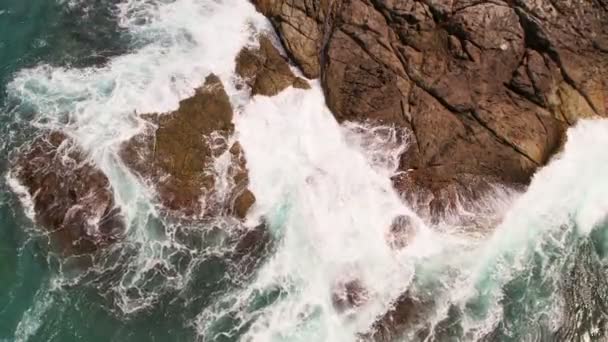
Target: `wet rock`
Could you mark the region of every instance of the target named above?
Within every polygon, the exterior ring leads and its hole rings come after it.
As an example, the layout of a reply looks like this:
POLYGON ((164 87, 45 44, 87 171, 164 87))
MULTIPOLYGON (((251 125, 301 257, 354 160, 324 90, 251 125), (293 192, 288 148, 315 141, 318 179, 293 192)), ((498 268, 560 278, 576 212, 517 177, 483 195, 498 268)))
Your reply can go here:
POLYGON ((234 255, 239 258, 242 258, 247 255, 255 255, 259 256, 262 251, 267 248, 271 240, 271 237, 267 225, 263 223, 253 228, 248 230, 242 234, 239 234, 238 242, 236 243, 234 251, 234 255))
POLYGON ((608 7, 597 1, 556 2, 547 0, 530 1, 429 1, 348 0, 336 1, 255 0, 258 9, 270 18, 289 55, 308 77, 321 77, 328 106, 339 121, 370 121, 401 126, 413 132, 411 147, 402 156, 400 170, 409 173, 410 183, 408 187, 397 189, 409 196, 413 192, 427 191, 444 206, 451 206, 455 190, 473 177, 481 187, 472 192, 484 192, 484 183, 527 184, 535 170, 546 163, 563 144, 566 129, 580 118, 607 115, 608 93, 608 62, 605 47, 608 40, 608 7))
POLYGON ((355 308, 364 304, 368 298, 368 293, 364 286, 357 279, 337 283, 332 290, 332 303, 337 312, 343 312, 355 308))
POLYGON ((322 24, 324 15, 329 7, 330 1, 307 0, 303 1, 299 0, 255 0, 254 3, 260 12, 269 17, 279 32, 281 40, 291 58, 292 58, 301 69, 305 76, 312 78, 319 78, 320 72, 319 53, 323 36, 322 24))
POLYGON ((262 223, 252 228, 244 228, 245 230, 239 233, 234 241, 234 248, 230 258, 230 266, 237 268, 237 273, 243 276, 248 276, 253 274, 256 269, 263 263, 270 254, 273 244, 272 236, 266 223, 262 223))
POLYGON ((273 96, 290 86, 307 89, 311 87, 305 80, 294 75, 289 66, 287 59, 280 54, 267 36, 261 36, 259 40, 259 49, 244 48, 238 55, 236 61, 236 71, 238 75, 242 77, 251 89, 251 95, 257 95, 273 96))
MULTIPOLYGON (((561 1, 543 0, 483 1, 310 0, 253 0, 257 8, 271 20, 288 54, 307 77, 320 77, 328 106, 339 121, 369 121, 403 127, 412 133, 410 148, 401 156, 400 173, 392 179, 396 189, 418 209, 438 222, 469 200, 481 199, 493 190, 493 183, 521 187, 526 185, 537 168, 545 164, 562 146, 567 128, 581 118, 608 115, 608 6, 605 1, 561 1)), ((389 340, 420 319, 425 305, 407 293, 396 301, 395 307, 377 322, 375 328, 377 340, 389 340)))
POLYGON ((236 202, 236 211, 239 216, 243 217, 255 199, 246 189, 248 182, 245 159, 241 148, 235 143, 230 146, 230 138, 234 130, 232 122, 233 114, 229 99, 218 77, 210 74, 206 79, 204 85, 198 89, 193 97, 181 101, 178 109, 174 112, 162 114, 148 114, 140 116, 147 122, 146 130, 125 143, 120 154, 123 162, 157 190, 159 201, 164 208, 175 215, 193 218, 231 213, 235 210, 231 205, 236 202), (215 168, 215 161, 222 156, 227 156, 229 166, 225 172, 215 168))
POLYGON ((52 249, 65 256, 90 253, 110 245, 124 237, 125 224, 119 208, 115 204, 113 191, 105 174, 87 158, 83 151, 65 134, 56 131, 44 134, 28 145, 24 146, 13 159, 11 174, 26 190, 33 202, 36 223, 47 230, 52 249))
POLYGON ((403 249, 414 239, 417 232, 417 228, 416 224, 411 216, 404 215, 400 215, 395 218, 392 223, 389 231, 388 242, 390 246, 394 249, 403 249))
POLYGON ((247 213, 254 203, 255 203, 256 199, 253 193, 249 189, 244 189, 241 193, 236 196, 233 206, 234 213, 238 218, 243 219, 245 218, 247 213))
POLYGON ((387 311, 384 315, 380 316, 372 326, 369 332, 361 337, 365 340, 369 341, 386 342, 398 340, 403 337, 402 335, 404 331, 416 331, 415 341, 423 341, 428 334, 428 316, 432 311, 432 301, 418 298, 408 291, 401 295, 395 302, 392 308, 387 311))

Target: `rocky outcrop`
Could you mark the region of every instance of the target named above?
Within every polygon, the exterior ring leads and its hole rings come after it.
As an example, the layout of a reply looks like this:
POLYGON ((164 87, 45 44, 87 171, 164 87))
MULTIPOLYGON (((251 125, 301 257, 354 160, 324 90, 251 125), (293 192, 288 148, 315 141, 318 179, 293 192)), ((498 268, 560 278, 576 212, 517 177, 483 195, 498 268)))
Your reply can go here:
MULTIPOLYGON (((420 213, 436 220, 465 203, 481 199, 498 185, 525 186, 536 169, 545 164, 562 146, 567 128, 579 119, 594 116, 608 116, 608 4, 605 0, 575 1, 547 0, 410 0, 252 0, 259 10, 271 20, 288 54, 306 76, 321 79, 328 106, 338 121, 370 121, 377 124, 394 125, 412 133, 411 144, 401 157, 399 174, 393 178, 394 185, 420 213)), ((415 326, 424 326, 426 308, 433 305, 408 292, 395 300, 394 307, 380 317, 363 340, 389 341, 415 326)), ((393 225, 389 241, 395 249, 408 242, 399 240, 404 221, 393 225)), ((424 340, 430 333, 423 328, 414 339, 424 340)), ((440 340, 441 331, 435 331, 433 336, 440 340)))
MULTIPOLYGON (((389 342, 399 338, 401 332, 415 328, 419 328, 428 322, 428 315, 431 311, 432 305, 432 301, 419 299, 408 291, 400 296, 395 302, 394 306, 383 315, 378 318, 371 328, 369 332, 360 337, 366 341, 389 342)), ((428 331, 418 331, 415 341, 424 340, 428 335, 428 331)))
POLYGON ((245 82, 250 87, 252 96, 255 95, 274 96, 289 86, 306 89, 310 88, 309 84, 303 79, 294 75, 290 67, 286 58, 280 54, 267 36, 261 36, 259 40, 259 47, 254 49, 248 47, 243 49, 236 58, 236 72, 245 82))
POLYGON ((544 164, 561 146, 566 128, 580 117, 608 115, 608 7, 604 1, 518 1, 419 0, 407 1, 379 0, 253 0, 258 9, 270 18, 289 54, 306 76, 321 78, 328 105, 338 120, 371 121, 403 127, 413 134, 411 149, 403 154, 400 167, 403 173, 394 179, 396 187, 404 193, 430 193, 420 203, 440 210, 463 193, 481 193, 492 183, 526 184, 536 168, 544 164))
POLYGON ((11 174, 23 187, 33 202, 36 222, 48 231, 49 239, 53 250, 64 256, 86 254, 107 246, 121 239, 124 233, 125 225, 119 209, 115 204, 113 191, 105 174, 91 162, 86 159, 86 155, 65 134, 58 132, 50 132, 34 140, 31 144, 24 146, 12 161, 13 166, 11 174))
MULTIPOLYGON (((234 127, 232 122, 233 112, 229 99, 219 78, 212 74, 206 78, 204 85, 196 91, 195 95, 180 102, 179 108, 171 113, 139 115, 146 123, 146 130, 125 143, 120 153, 123 161, 157 191, 160 204, 175 216, 197 218, 228 214, 243 218, 255 201, 255 196, 247 189, 248 179, 245 156, 238 142, 231 142, 234 127), (217 166, 217 162, 227 164, 227 169, 217 166)), ((235 71, 243 83, 236 86, 249 86, 252 95, 273 96, 288 87, 309 88, 307 81, 294 75, 286 57, 282 56, 267 36, 260 36, 258 48, 247 47, 242 49, 235 60, 235 71)))
POLYGON ((232 122, 233 113, 229 99, 218 77, 210 74, 206 79, 204 85, 198 89, 193 97, 181 101, 178 109, 171 113, 141 115, 142 119, 147 121, 146 130, 125 143, 121 151, 121 157, 126 164, 157 190, 159 201, 163 207, 176 216, 194 218, 229 213, 243 217, 256 199, 247 188, 248 179, 244 154, 237 142, 230 145, 229 141, 234 129, 232 122), (221 156, 229 159, 226 170, 216 167, 216 163, 221 156))
POLYGON ((358 279, 352 279, 345 281, 341 281, 335 284, 332 289, 332 305, 336 311, 342 313, 362 305, 369 299, 369 295, 367 291, 358 279))
POLYGON ((324 31, 323 22, 328 11, 330 1, 326 0, 285 1, 281 0, 254 0, 253 3, 257 6, 258 10, 264 14, 272 20, 289 55, 300 68, 305 76, 312 78, 318 78, 320 74, 319 50, 320 52, 324 31))

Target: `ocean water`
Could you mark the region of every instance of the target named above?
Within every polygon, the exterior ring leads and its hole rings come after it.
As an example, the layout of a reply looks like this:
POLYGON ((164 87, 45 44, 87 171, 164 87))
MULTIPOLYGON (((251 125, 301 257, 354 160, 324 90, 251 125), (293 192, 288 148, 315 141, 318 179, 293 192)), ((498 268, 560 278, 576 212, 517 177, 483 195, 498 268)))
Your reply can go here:
MULTIPOLYGON (((0 184, 0 294, 0 341, 28 340, 31 333, 40 325, 40 317, 53 301, 48 294, 51 276, 46 253, 41 248, 45 243, 28 232, 36 227, 25 215, 6 183, 7 159, 14 148, 30 138, 36 131, 28 124, 33 118, 31 110, 23 107, 19 99, 7 97, 7 86, 17 71, 45 62, 57 65, 85 65, 93 63, 94 55, 111 57, 126 48, 119 43, 120 30, 116 29, 115 20, 105 8, 107 1, 97 1, 94 5, 73 4, 51 1, 19 1, 8 0, 0 2, 0 102, 2 106, 0 112, 1 135, 0 142, 0 171, 3 175, 0 184), (89 16, 83 16, 89 9, 93 10, 89 16), (85 22, 90 23, 85 29, 85 22)), ((48 337, 41 337, 36 340, 48 340, 48 337)))
MULTIPOLYGON (((418 301, 416 318, 392 341, 591 341, 607 339, 607 294, 608 162, 608 120, 586 119, 570 130, 564 151, 537 173, 525 193, 497 186, 493 194, 456 214, 485 224, 474 229, 447 222, 431 225, 393 191, 389 178, 395 173, 399 156, 407 146, 408 134, 392 128, 349 123, 339 125, 326 107, 318 81, 311 80, 312 90, 288 89, 275 97, 250 97, 236 86, 234 59, 242 47, 255 44, 257 34, 273 35, 270 24, 245 0, 1 0, 0 7, 0 341, 312 341, 345 342, 366 340, 370 327, 406 291, 418 301), (218 217, 206 223, 187 226, 163 218, 154 205, 154 193, 128 171, 117 156, 120 144, 141 130, 136 114, 174 110, 180 100, 192 94, 210 72, 223 81, 235 111, 235 136, 246 153, 251 184, 257 200, 244 225, 229 217, 218 217), (9 156, 43 130, 58 129, 75 139, 109 178, 128 224, 126 240, 92 256, 90 269, 77 267, 81 260, 52 255, 42 230, 32 222, 28 201, 18 196, 19 185, 10 176, 9 156), (397 216, 407 216, 415 229, 406 248, 392 248, 389 226, 397 216), (242 260, 233 256, 239 239, 255 231, 263 221, 269 236, 242 260), (353 281, 362 289, 363 303, 356 308, 337 309, 334 297, 353 281)), ((227 156, 219 156, 214 166, 218 174, 225 172, 227 156)))

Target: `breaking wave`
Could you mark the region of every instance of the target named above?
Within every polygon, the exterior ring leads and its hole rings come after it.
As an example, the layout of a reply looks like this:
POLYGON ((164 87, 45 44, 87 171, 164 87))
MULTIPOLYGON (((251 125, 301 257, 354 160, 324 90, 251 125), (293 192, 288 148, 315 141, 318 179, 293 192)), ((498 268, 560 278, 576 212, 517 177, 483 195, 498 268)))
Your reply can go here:
MULTIPOLYGON (((256 44, 256 35, 272 32, 269 23, 245 0, 129 0, 113 4, 112 10, 129 50, 92 66, 78 67, 44 63, 19 71, 7 86, 8 103, 17 104, 10 112, 14 121, 26 121, 36 129, 62 130, 77 141, 109 178, 129 226, 126 240, 91 257, 59 258, 50 254, 44 259, 51 273, 32 297, 32 303, 14 327, 14 340, 64 340, 89 334, 116 340, 288 341, 350 341, 384 338, 371 327, 384 327, 382 317, 405 299, 415 313, 390 340, 516 341, 597 339, 606 335, 607 291, 606 270, 608 194, 608 154, 608 120, 585 120, 570 130, 564 150, 546 167, 538 172, 526 192, 497 187, 494 197, 477 204, 477 210, 465 214, 491 216, 496 225, 474 232, 447 223, 431 224, 395 192, 390 179, 408 142, 408 134, 393 127, 350 123, 338 124, 326 107, 320 84, 313 82, 312 90, 288 89, 274 97, 249 97, 245 90, 238 90, 233 61, 242 47, 256 44), (179 101, 190 96, 210 72, 221 77, 236 113, 234 140, 241 142, 247 158, 251 189, 258 199, 245 224, 224 216, 189 225, 175 222, 156 211, 153 193, 119 161, 119 145, 143 129, 138 114, 166 112, 177 108, 179 101), (390 229, 396 222, 408 222, 405 242, 390 229)), ((22 247, 23 251, 34 249, 35 232, 22 247)), ((83 6, 83 1, 61 1, 65 7, 83 6)), ((8 176, 8 184, 21 195, 19 184, 8 176)), ((223 168, 220 156, 216 167, 223 168)))

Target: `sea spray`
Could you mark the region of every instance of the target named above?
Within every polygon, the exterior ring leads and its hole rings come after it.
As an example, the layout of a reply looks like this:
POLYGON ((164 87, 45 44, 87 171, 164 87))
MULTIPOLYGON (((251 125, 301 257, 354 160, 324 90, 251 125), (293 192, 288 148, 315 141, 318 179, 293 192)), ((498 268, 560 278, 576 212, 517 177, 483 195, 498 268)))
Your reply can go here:
MULTIPOLYGON (((606 327, 595 325, 594 332, 587 331, 567 325, 573 318, 568 316, 564 302, 572 301, 572 296, 578 297, 586 288, 568 278, 567 274, 577 267, 600 268, 606 262, 591 249, 580 247, 589 244, 602 246, 605 234, 607 209, 605 199, 608 195, 608 183, 602 179, 608 170, 608 159, 603 151, 608 144, 608 120, 582 120, 568 132, 568 140, 563 151, 535 175, 527 191, 515 201, 494 233, 476 248, 464 252, 454 251, 455 255, 461 254, 461 264, 457 266, 458 275, 442 280, 450 284, 443 295, 439 291, 435 296, 444 296, 444 308, 454 305, 460 315, 449 324, 462 326, 462 337, 466 340, 485 340, 526 341, 557 334, 564 329, 575 329, 571 336, 583 337, 586 333, 596 337, 603 335, 606 327), (578 266, 583 260, 589 260, 587 266, 578 266), (595 232, 596 237, 589 236, 591 232, 595 232)), ((595 307, 605 306, 601 299, 594 298, 595 307)), ((443 318, 450 320, 445 309, 443 318)), ((434 276, 439 279, 445 277, 438 273, 434 276)), ((605 279, 604 275, 595 273, 601 279, 605 279)))
MULTIPOLYGON (((189 284, 191 273, 215 255, 220 256, 230 251, 231 246, 221 246, 221 241, 235 239, 231 230, 234 224, 221 218, 196 229, 177 226, 160 218, 154 204, 154 194, 125 167, 118 156, 121 144, 142 129, 139 113, 161 113, 177 108, 179 101, 191 95, 209 73, 216 73, 228 87, 232 86, 234 59, 243 46, 255 44, 255 36, 270 29, 268 22, 250 3, 243 1, 182 0, 163 2, 130 0, 117 2, 112 12, 130 40, 131 49, 128 53, 109 59, 106 63, 80 68, 43 64, 19 71, 7 87, 8 102, 17 106, 11 111, 17 115, 28 114, 33 126, 40 130, 58 130, 66 132, 84 149, 109 178, 130 229, 127 240, 93 257, 94 266, 83 273, 73 273, 64 266, 71 260, 63 260, 57 269, 64 286, 96 287, 108 299, 115 304, 119 315, 132 315, 154 306, 169 292, 181 291, 189 284), (207 239, 220 243, 191 247, 191 240, 207 239), (227 230, 219 240, 210 238, 213 234, 206 231, 227 230), (184 237, 190 230, 193 236, 184 237)), ((81 1, 70 1, 65 4, 71 8, 81 8, 81 1)))
MULTIPOLYGON (((320 85, 315 82, 311 90, 288 89, 276 97, 255 97, 250 103, 247 91, 235 87, 234 58, 243 45, 255 44, 255 35, 270 31, 270 24, 245 0, 205 0, 145 1, 120 1, 113 12, 130 46, 121 56, 111 56, 97 64, 79 68, 46 63, 19 72, 8 85, 11 119, 31 120, 35 128, 64 130, 82 146, 109 177, 130 227, 128 240, 95 256, 86 272, 73 272, 72 260, 47 259, 56 284, 50 289, 43 288, 15 330, 15 337, 30 340, 69 340, 76 335, 112 339, 235 341, 353 341, 370 329, 407 292, 429 305, 418 311, 424 319, 399 332, 405 340, 530 340, 553 334, 563 340, 601 337, 605 328, 606 299, 592 292, 606 289, 605 271, 607 190, 603 178, 608 164, 602 151, 608 146, 607 122, 600 120, 583 121, 571 131, 563 153, 536 175, 529 190, 513 204, 518 193, 502 187, 471 210, 458 212, 486 225, 471 232, 445 221, 428 227, 394 191, 390 179, 408 142, 408 133, 385 125, 337 123, 325 105, 320 85), (180 100, 189 97, 211 71, 221 77, 236 111, 236 140, 240 141, 247 156, 252 188, 258 199, 245 227, 223 216, 199 224, 185 225, 166 219, 156 208, 153 193, 122 164, 117 154, 121 144, 143 128, 138 114, 175 110, 180 100), (271 234, 250 257, 254 266, 242 267, 235 255, 240 237, 267 229, 271 234), (415 234, 402 249, 391 245, 390 229, 397 216, 410 218, 415 234), (345 305, 335 298, 342 291, 353 291, 355 305, 345 305), (511 207, 495 232, 494 225, 506 207, 511 207), (489 219, 478 220, 480 213, 489 219)), ((219 157, 213 169, 219 174, 226 174, 226 158, 219 157)), ((76 8, 84 2, 71 0, 64 4, 76 8)), ((34 250, 29 244, 23 247, 24 255, 34 250)), ((232 185, 219 181, 220 190, 232 185)))
MULTIPOLYGON (((237 138, 242 144, 247 156, 250 175, 250 187, 258 196, 255 213, 266 217, 270 225, 278 229, 279 245, 274 255, 262 266, 253 282, 240 292, 229 294, 230 299, 221 299, 219 304, 202 312, 199 321, 200 334, 212 340, 218 326, 212 323, 229 315, 250 326, 243 340, 294 340, 353 341, 358 332, 365 331, 373 322, 408 285, 413 275, 411 264, 402 261, 386 241, 392 221, 399 215, 409 215, 416 221, 423 237, 426 227, 400 199, 392 188, 388 175, 394 171, 395 161, 371 159, 361 150, 367 148, 369 153, 379 153, 370 148, 352 143, 368 141, 377 127, 354 126, 345 139, 345 133, 325 106, 320 86, 316 83, 310 91, 290 89, 272 98, 255 97, 237 118, 237 138), (367 299, 361 306, 342 312, 335 308, 332 299, 340 282, 359 282, 367 299), (250 311, 242 309, 259 294, 278 292, 273 301, 262 307, 250 311), (226 312, 217 314, 223 308, 226 312)), ((390 127, 386 127, 385 156, 397 155, 404 147, 390 127)), ((370 146, 379 150, 379 140, 370 146)), ((432 248, 440 249, 440 244, 427 247, 432 248)))

